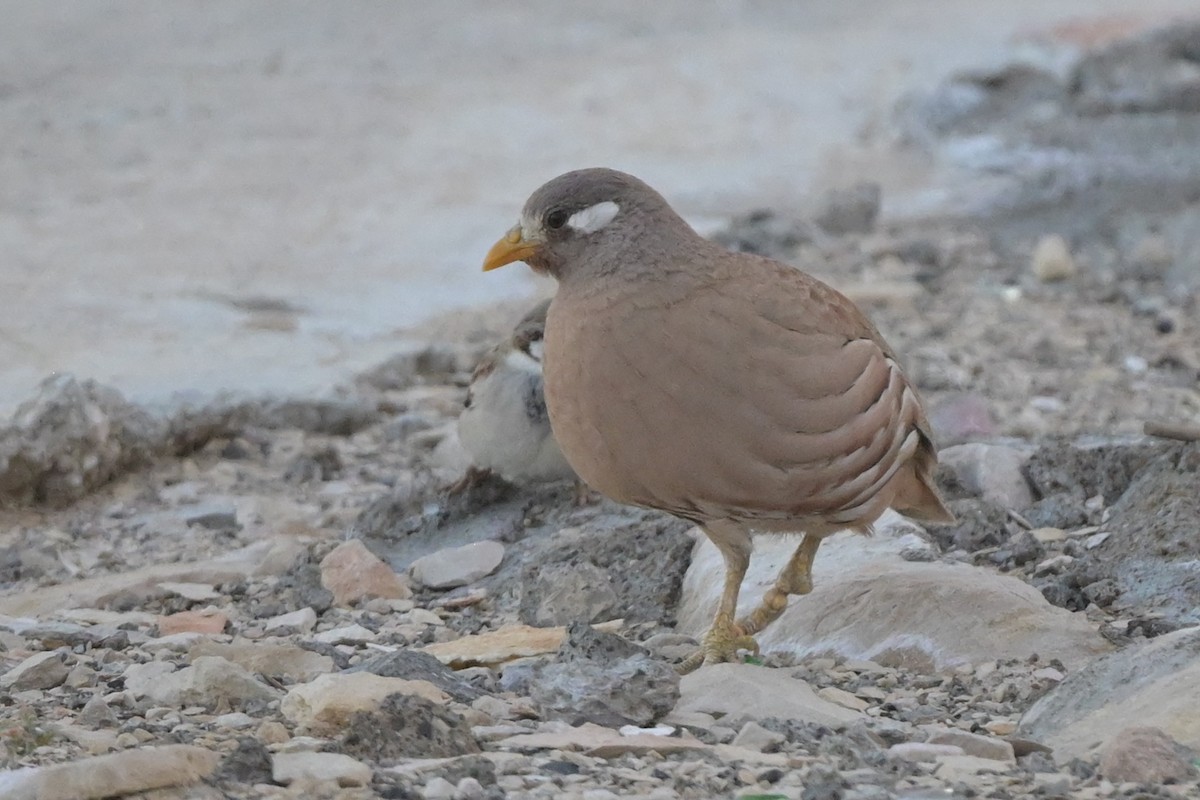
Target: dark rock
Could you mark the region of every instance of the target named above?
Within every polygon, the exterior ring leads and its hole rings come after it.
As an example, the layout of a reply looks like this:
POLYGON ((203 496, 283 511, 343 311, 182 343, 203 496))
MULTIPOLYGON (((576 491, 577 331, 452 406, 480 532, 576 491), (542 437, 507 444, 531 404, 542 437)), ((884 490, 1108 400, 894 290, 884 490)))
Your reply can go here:
POLYGON ((340 742, 341 751, 356 758, 382 763, 392 763, 403 758, 441 758, 481 752, 472 734, 469 723, 460 715, 435 703, 415 695, 394 694, 386 698, 378 711, 353 713, 340 742))
POLYGON ((1085 56, 1076 66, 1070 80, 1073 105, 1085 114, 1139 113, 1175 111, 1200 113, 1200 24, 1191 23, 1172 26, 1145 36, 1120 41, 1085 56))
POLYGON ((952 501, 948 504, 958 520, 953 525, 935 526, 929 531, 942 550, 962 549, 968 552, 974 552, 984 548, 1000 546, 1007 541, 1009 534, 1009 517, 1004 509, 984 500, 968 499, 952 501))
POLYGON ((882 194, 880 184, 871 182, 857 184, 851 187, 831 190, 825 197, 824 206, 815 216, 815 221, 822 229, 831 234, 838 235, 850 233, 868 233, 873 230, 880 211, 882 194))
POLYGON ((786 261, 794 254, 796 246, 813 241, 812 227, 799 220, 784 218, 769 210, 757 210, 733 220, 727 228, 713 235, 713 239, 731 250, 761 255, 786 261))
POLYGON ((1071 442, 1055 442, 1039 448, 1029 459, 1025 466, 1025 473, 1039 499, 1061 494, 1068 494, 1084 499, 1100 495, 1110 502, 1119 497, 1128 487, 1136 474, 1163 451, 1164 446, 1155 444, 1083 444, 1071 442))
POLYGON ((339 452, 334 446, 326 446, 297 456, 286 469, 284 475, 284 480, 290 483, 300 483, 321 482, 334 480, 340 476, 343 468, 343 463, 339 452))
POLYGON ((404 649, 378 655, 348 670, 350 672, 362 671, 385 677, 401 678, 409 680, 424 680, 430 682, 459 702, 468 704, 482 695, 480 691, 458 677, 456 673, 431 655, 420 651, 404 649))
POLYGON ((298 556, 291 568, 283 572, 269 594, 260 598, 256 597, 250 604, 251 613, 258 618, 267 618, 310 606, 319 616, 333 605, 333 594, 322 586, 319 563, 321 557, 311 550, 298 556))
POLYGON ((1006 546, 1010 553, 1010 557, 1015 565, 1020 566, 1030 562, 1040 560, 1045 554, 1045 548, 1029 531, 1020 531, 1009 539, 1006 546))
POLYGON ((1022 512, 1024 518, 1035 527, 1054 527, 1069 530, 1086 526, 1089 521, 1089 513, 1084 504, 1085 499, 1081 495, 1067 492, 1060 492, 1038 500, 1022 512))
POLYGON ((214 779, 219 784, 237 784, 248 785, 273 783, 271 754, 263 743, 252 737, 239 737, 236 748, 222 760, 214 779))
POLYGON ((229 506, 206 504, 190 507, 181 510, 181 515, 185 523, 190 526, 197 526, 214 530, 221 530, 236 529, 238 525, 236 508, 229 506))
POLYGON ((589 722, 611 727, 632 724, 642 726, 651 724, 669 712, 678 700, 680 676, 671 665, 653 658, 646 650, 619 636, 596 630, 585 624, 575 623, 568 627, 567 636, 554 661, 537 665, 529 689, 530 697, 546 718, 565 720, 573 725, 589 722))

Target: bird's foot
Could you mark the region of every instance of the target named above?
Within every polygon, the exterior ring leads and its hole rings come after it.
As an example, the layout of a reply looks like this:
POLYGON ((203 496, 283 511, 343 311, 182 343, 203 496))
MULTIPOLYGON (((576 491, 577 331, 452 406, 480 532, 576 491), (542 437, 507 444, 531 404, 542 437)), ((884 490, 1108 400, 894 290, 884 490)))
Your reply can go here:
POLYGON ((745 634, 741 627, 731 621, 717 621, 704 636, 699 650, 676 667, 680 674, 687 674, 704 665, 739 661, 738 653, 745 650, 757 656, 760 651, 757 641, 751 636, 745 634))
POLYGON ((574 484, 572 498, 572 503, 574 507, 581 508, 589 506, 599 502, 600 498, 596 493, 592 491, 588 485, 581 480, 577 480, 574 484))
POLYGON ((445 489, 446 494, 452 496, 460 494, 481 484, 492 475, 491 470, 474 466, 470 466, 462 477, 445 489))

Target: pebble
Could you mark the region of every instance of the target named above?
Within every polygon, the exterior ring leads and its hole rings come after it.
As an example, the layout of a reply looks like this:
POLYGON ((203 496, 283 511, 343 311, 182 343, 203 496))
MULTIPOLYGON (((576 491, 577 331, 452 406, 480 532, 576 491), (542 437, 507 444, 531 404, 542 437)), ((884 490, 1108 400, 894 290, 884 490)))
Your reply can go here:
POLYGON ((931 744, 922 742, 905 742, 893 745, 886 750, 889 754, 909 761, 922 762, 931 762, 946 756, 961 756, 965 754, 962 748, 954 745, 931 744))
POLYGON ((184 611, 158 618, 157 625, 160 636, 166 637, 186 633, 209 634, 221 634, 229 623, 229 617, 225 614, 214 609, 203 609, 205 610, 184 611))
POLYGON ((375 640, 377 636, 374 632, 358 624, 347 625, 318 633, 312 637, 313 641, 330 644, 361 644, 375 640))
POLYGON ((856 711, 865 711, 872 704, 852 693, 836 687, 825 687, 817 691, 817 696, 823 699, 848 709, 856 711))
POLYGON ((269 635, 285 635, 293 631, 303 633, 309 632, 315 627, 317 620, 317 614, 310 606, 266 619, 261 623, 265 633, 269 635))
POLYGON ((939 728, 941 729, 930 729, 926 742, 935 745, 952 745, 960 748, 965 755, 1001 761, 1015 761, 1013 746, 1004 740, 956 729, 939 728))
POLYGON ((408 599, 413 593, 403 578, 395 573, 387 564, 370 552, 359 539, 351 539, 340 544, 323 559, 320 566, 322 585, 333 594, 335 604, 339 606, 350 606, 359 602, 377 598, 394 599, 408 599))
POLYGON ((733 746, 761 752, 770 752, 775 750, 782 742, 786 741, 786 736, 780 733, 768 730, 754 721, 746 723, 736 735, 731 742, 733 746))
POLYGON ((1056 234, 1042 236, 1035 245, 1031 259, 1031 268, 1037 279, 1044 283, 1063 281, 1072 277, 1079 271, 1065 238, 1056 234))
POLYGON ((487 540, 456 547, 443 549, 417 559, 411 566, 409 572, 414 582, 435 589, 446 589, 469 585, 495 572, 503 560, 505 548, 500 542, 487 540))

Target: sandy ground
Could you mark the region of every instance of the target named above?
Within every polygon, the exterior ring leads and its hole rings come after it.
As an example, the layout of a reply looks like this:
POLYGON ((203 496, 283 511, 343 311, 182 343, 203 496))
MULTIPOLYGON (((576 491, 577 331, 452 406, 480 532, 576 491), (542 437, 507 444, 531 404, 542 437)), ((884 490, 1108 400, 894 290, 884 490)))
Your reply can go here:
MULTIPOLYGON (((181 391, 318 392, 403 346, 403 330, 436 312, 529 293, 532 279, 517 269, 485 278, 476 273, 479 254, 513 219, 526 193, 554 173, 581 165, 608 164, 641 174, 702 224, 754 206, 803 207, 817 190, 868 170, 890 190, 920 185, 920 171, 882 158, 873 133, 901 93, 957 69, 1022 56, 1051 66, 1084 41, 1150 25, 1194 8, 1194 0, 1146 0, 1132 13, 1122 0, 722 2, 698 13, 689 1, 491 4, 477 0, 456 3, 0 2, 0 290, 0 411, 8 410, 50 372, 68 371, 114 384, 138 400, 157 401, 181 391)), ((888 213, 903 211, 903 192, 888 191, 888 213)))

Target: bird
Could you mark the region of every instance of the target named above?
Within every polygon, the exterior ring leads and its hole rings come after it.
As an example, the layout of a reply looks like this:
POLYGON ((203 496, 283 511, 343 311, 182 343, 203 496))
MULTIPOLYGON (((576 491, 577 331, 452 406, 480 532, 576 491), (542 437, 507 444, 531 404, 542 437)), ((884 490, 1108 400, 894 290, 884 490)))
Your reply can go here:
POLYGON ((796 267, 754 254, 732 252, 696 233, 656 190, 632 175, 604 167, 562 173, 535 190, 525 203, 517 223, 485 254, 484 272, 518 261, 558 281, 543 331, 545 396, 551 427, 568 464, 593 489, 619 503, 659 510, 697 525, 723 555, 725 574, 718 610, 696 653, 678 667, 683 673, 704 665, 738 660, 740 651, 759 652, 754 635, 782 615, 790 597, 812 591, 811 567, 821 540, 843 529, 865 534, 888 507, 919 521, 942 523, 954 520, 933 481, 937 451, 916 387, 903 371, 894 350, 852 300, 796 267), (738 619, 737 600, 753 549, 753 535, 802 534, 797 548, 757 607, 738 619))
POLYGON ((530 309, 507 337, 490 350, 477 364, 472 375, 463 407, 457 421, 458 438, 472 458, 472 467, 450 490, 459 492, 493 472, 513 483, 546 482, 576 478, 575 473, 565 459, 552 433, 543 394, 542 364, 543 332, 549 298, 530 309))

